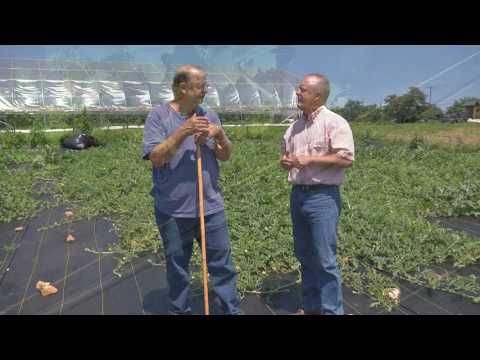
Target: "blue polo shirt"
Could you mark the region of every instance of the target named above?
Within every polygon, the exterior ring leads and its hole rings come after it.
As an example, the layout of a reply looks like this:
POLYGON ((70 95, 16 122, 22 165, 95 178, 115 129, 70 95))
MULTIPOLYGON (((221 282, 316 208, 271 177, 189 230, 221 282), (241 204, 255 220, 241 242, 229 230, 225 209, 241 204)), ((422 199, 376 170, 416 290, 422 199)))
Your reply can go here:
MULTIPOLYGON (((196 147, 193 135, 186 138, 179 148, 177 152, 169 161, 161 167, 152 166, 153 188, 150 193, 155 198, 155 205, 160 212, 174 217, 191 218, 199 217, 197 179, 196 147)), ((146 120, 143 132, 143 158, 148 160, 150 153, 156 145, 160 144, 169 137, 186 121, 187 117, 177 112, 166 102, 153 109, 149 114, 146 120)), ((224 204, 223 195, 218 184, 219 174, 219 165, 214 153, 214 140, 209 138, 206 144, 201 146, 204 193, 205 215, 209 215, 224 210, 224 204)), ((210 122, 218 126, 222 125, 217 114, 211 110, 198 107, 196 111, 198 116, 206 116, 210 122)))

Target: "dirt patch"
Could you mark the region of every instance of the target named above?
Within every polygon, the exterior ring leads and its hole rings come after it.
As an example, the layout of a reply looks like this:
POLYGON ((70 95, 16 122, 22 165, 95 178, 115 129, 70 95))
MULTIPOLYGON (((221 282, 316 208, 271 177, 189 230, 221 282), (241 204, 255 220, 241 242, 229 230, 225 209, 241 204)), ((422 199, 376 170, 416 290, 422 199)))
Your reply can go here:
POLYGON ((426 137, 427 140, 432 142, 437 141, 444 143, 455 144, 480 144, 480 134, 466 134, 466 129, 455 129, 457 130, 443 131, 436 134, 428 135, 426 137))
POLYGON ((389 134, 384 137, 389 140, 393 140, 412 141, 417 135, 421 138, 430 143, 457 144, 480 144, 480 135, 472 134, 465 134, 463 129, 454 130, 444 131, 432 134, 389 134))

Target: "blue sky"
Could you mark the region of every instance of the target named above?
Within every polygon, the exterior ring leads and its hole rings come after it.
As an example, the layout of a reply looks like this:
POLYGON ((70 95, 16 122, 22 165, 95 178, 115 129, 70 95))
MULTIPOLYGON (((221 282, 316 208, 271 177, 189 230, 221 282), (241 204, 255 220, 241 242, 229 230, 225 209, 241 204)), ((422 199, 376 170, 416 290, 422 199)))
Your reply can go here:
POLYGON ((337 98, 340 105, 349 99, 359 100, 369 103, 381 104, 387 95, 404 93, 410 86, 420 86, 427 94, 432 91, 432 102, 444 108, 452 104, 455 99, 466 96, 480 96, 480 46, 442 45, 308 45, 297 46, 275 45, 266 46, 252 45, 231 46, 188 45, 100 45, 47 45, 25 46, 0 46, 0 57, 52 58, 65 59, 128 61, 165 64, 188 63, 229 65, 240 64, 280 68, 299 75, 311 72, 321 72, 331 79, 334 94, 342 93, 337 98))

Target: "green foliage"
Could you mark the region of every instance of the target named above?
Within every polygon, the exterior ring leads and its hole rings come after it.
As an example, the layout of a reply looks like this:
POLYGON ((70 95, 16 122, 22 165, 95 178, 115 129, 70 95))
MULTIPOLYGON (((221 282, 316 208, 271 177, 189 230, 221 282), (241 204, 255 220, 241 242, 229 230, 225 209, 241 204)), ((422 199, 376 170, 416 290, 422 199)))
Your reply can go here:
POLYGON ((407 94, 401 96, 393 95, 388 96, 385 100, 386 104, 383 108, 376 105, 364 105, 362 101, 348 100, 346 104, 342 107, 337 107, 331 109, 340 115, 350 122, 372 122, 376 123, 386 121, 392 121, 401 123, 423 121, 438 121, 442 119, 443 113, 441 109, 434 105, 428 105, 424 94, 416 88, 410 88, 407 94))
POLYGON ((368 122, 377 123, 383 121, 385 116, 382 108, 375 105, 368 105, 370 106, 365 106, 364 111, 360 114, 359 115, 356 120, 359 121, 364 122, 368 122))
POLYGON ((31 131, 28 136, 28 140, 31 147, 34 148, 39 147, 37 146, 42 146, 48 143, 48 140, 46 135, 44 131, 45 127, 42 121, 33 121, 31 131))
POLYGON ((357 121, 360 115, 366 111, 367 111, 366 107, 363 104, 363 102, 352 100, 348 100, 346 104, 342 107, 344 108, 339 109, 339 114, 343 117, 349 121, 357 121))
POLYGON ((32 152, 26 149, 21 151, 16 149, 12 150, 3 149, 0 155, 0 223, 32 217, 36 212, 39 201, 33 200, 31 196, 35 177, 39 172, 33 165, 32 158, 36 151, 32 152))
POLYGON ((53 129, 55 129, 72 128, 73 126, 74 115, 68 113, 58 112, 51 112, 47 114, 46 115, 48 127, 48 128, 53 129))
POLYGON ((426 144, 423 138, 418 136, 419 135, 415 135, 415 136, 411 141, 408 146, 409 149, 412 150, 421 150, 425 148, 426 144))
POLYGON ((87 115, 87 111, 85 107, 84 107, 82 111, 79 115, 74 118, 73 123, 73 133, 75 134, 79 134, 81 133, 90 135, 93 129, 94 125, 92 119, 87 115))
POLYGON ((434 105, 427 105, 426 109, 420 113, 419 117, 421 121, 427 121, 425 122, 432 121, 439 121, 442 119, 443 115, 443 111, 438 107, 434 105))
MULTIPOLYGON (((466 234, 449 231, 427 221, 428 217, 469 215, 480 217, 480 180, 476 171, 480 167, 479 146, 442 146, 429 143, 424 136, 449 129, 460 129, 459 125, 433 124, 388 125, 380 124, 354 124, 353 128, 356 144, 356 159, 353 168, 349 169, 342 190, 343 209, 339 227, 338 259, 344 283, 356 292, 367 294, 374 299, 373 306, 391 309, 397 305, 384 296, 384 289, 397 286, 400 279, 461 295, 476 301, 480 298, 478 278, 451 273, 439 273, 436 266, 447 261, 459 269, 480 260, 480 243, 466 234), (388 141, 387 135, 396 134, 409 136, 408 142, 388 141)), ((142 132, 137 130, 109 131, 94 129, 93 134, 105 145, 78 152, 59 152, 49 134, 49 144, 30 150, 8 150, 0 152, 0 223, 31 216, 39 204, 30 198, 36 178, 56 178, 56 202, 67 204, 75 211, 77 219, 104 216, 113 220, 121 241, 110 249, 118 252, 120 266, 140 254, 161 249, 153 213, 153 201, 149 194, 152 183, 149 163, 141 159, 142 132)), ((224 194, 234 259, 239 275, 238 285, 241 291, 264 291, 271 288, 268 280, 280 274, 297 274, 299 265, 293 254, 289 199, 290 186, 286 180, 286 173, 278 167, 280 141, 285 128, 226 128, 235 146, 231 160, 221 163, 221 184, 224 194)), ((476 131, 468 123, 461 127, 470 132, 476 131)), ((198 252, 193 258, 193 265, 199 266, 198 252)))
POLYGON ((7 131, 9 132, 1 133, 0 136, 0 148, 7 149, 15 148, 17 149, 23 147, 27 144, 27 136, 21 133, 16 133, 12 131, 7 131))
POLYGON ((427 109, 426 95, 416 87, 410 87, 407 93, 399 96, 393 95, 388 96, 385 100, 386 106, 385 104, 384 110, 386 117, 398 123, 416 122, 421 119, 420 114, 427 109))
POLYGON ((461 113, 465 111, 465 103, 469 101, 476 100, 478 100, 478 98, 472 97, 463 97, 463 98, 456 100, 451 106, 447 108, 446 113, 449 114, 454 114, 461 113))
POLYGON ((17 114, 3 114, 2 120, 10 124, 16 129, 29 129, 35 121, 43 121, 43 116, 40 114, 35 114, 23 113, 17 114))
POLYGON ((30 129, 34 123, 39 121, 45 123, 47 129, 60 128, 74 128, 76 132, 89 131, 96 127, 102 127, 112 125, 142 125, 148 113, 100 113, 88 112, 85 107, 78 113, 70 113, 55 111, 33 114, 24 113, 16 114, 3 114, 1 120, 7 122, 17 129, 30 129))

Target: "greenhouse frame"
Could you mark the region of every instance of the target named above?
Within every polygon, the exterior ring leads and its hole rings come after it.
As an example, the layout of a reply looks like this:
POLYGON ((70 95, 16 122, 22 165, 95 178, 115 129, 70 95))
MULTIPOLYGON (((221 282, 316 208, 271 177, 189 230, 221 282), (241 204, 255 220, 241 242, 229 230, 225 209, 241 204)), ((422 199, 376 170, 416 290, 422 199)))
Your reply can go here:
MULTIPOLYGON (((177 65, 148 64, 62 60, 0 58, 0 113, 74 112, 82 111, 85 107, 89 112, 144 112, 165 101, 173 99, 171 84, 177 65)), ((257 67, 242 67, 237 66, 204 66, 207 73, 208 93, 204 100, 205 106, 225 112, 260 112, 264 111, 289 112, 296 108, 295 87, 299 79, 294 75, 280 69, 264 69, 257 67)))

